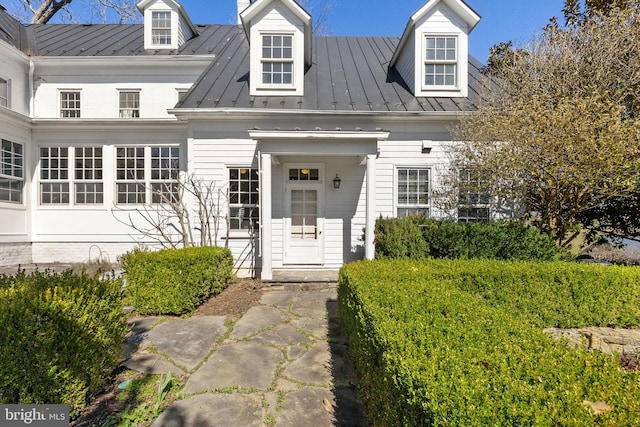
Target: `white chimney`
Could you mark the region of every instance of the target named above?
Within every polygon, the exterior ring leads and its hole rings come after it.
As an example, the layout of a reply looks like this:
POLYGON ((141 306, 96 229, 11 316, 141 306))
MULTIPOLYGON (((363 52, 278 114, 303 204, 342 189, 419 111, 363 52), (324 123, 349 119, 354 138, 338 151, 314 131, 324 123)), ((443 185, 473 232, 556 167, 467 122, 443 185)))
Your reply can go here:
POLYGON ((238 18, 238 25, 242 25, 242 23, 240 17, 240 13, 250 6, 251 2, 251 0, 237 0, 238 18))

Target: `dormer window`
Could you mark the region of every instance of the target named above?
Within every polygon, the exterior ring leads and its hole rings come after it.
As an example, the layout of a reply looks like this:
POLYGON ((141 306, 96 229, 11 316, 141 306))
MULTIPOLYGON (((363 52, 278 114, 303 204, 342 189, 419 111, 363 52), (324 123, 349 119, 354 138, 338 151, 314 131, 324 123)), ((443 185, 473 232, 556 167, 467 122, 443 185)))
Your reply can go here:
POLYGON ((455 88, 457 84, 457 60, 458 56, 457 51, 457 37, 453 36, 431 36, 429 35, 425 37, 425 60, 424 83, 426 87, 433 88, 455 88))
POLYGON ((293 85, 293 35, 279 34, 270 34, 268 35, 262 35, 262 81, 263 85, 293 85))
POLYGON ((312 24, 311 16, 294 0, 260 0, 251 2, 239 2, 240 20, 250 45, 249 91, 251 96, 304 96, 305 68, 311 66, 312 24))
POLYGON ((151 50, 166 49, 178 49, 198 34, 196 28, 191 21, 180 3, 175 0, 140 0, 136 6, 144 15, 144 43, 145 49, 151 50))
POLYGON ((4 107, 8 107, 9 105, 9 85, 7 80, 0 78, 0 106, 4 107))
POLYGON ((155 45, 162 45, 171 46, 171 11, 152 11, 152 27, 151 31, 152 37, 152 43, 155 45))

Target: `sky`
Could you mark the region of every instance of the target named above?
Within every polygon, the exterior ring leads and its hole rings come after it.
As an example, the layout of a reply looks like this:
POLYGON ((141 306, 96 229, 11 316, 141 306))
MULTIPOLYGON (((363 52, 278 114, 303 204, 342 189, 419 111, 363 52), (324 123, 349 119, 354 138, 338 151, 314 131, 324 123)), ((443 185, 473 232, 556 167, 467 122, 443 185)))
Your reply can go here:
MULTIPOLYGON (((470 35, 470 53, 485 64, 490 47, 502 41, 526 42, 555 16, 561 17, 564 0, 467 0, 467 4, 483 18, 470 35)), ((410 16, 424 4, 427 0, 329 0, 331 4, 328 20, 328 35, 401 36, 410 16)), ((236 0, 179 0, 194 23, 203 24, 219 23, 223 24, 236 23, 236 0)))

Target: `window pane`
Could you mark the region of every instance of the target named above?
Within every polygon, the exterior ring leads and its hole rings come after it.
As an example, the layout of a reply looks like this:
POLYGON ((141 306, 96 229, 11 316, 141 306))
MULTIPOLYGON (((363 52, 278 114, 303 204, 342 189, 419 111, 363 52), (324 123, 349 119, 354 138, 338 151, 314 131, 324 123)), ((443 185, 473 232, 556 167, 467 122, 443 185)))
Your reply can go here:
POLYGON ((229 168, 229 208, 230 226, 232 230, 251 230, 257 227, 259 212, 257 204, 259 199, 258 178, 258 173, 257 169, 251 168, 229 168))

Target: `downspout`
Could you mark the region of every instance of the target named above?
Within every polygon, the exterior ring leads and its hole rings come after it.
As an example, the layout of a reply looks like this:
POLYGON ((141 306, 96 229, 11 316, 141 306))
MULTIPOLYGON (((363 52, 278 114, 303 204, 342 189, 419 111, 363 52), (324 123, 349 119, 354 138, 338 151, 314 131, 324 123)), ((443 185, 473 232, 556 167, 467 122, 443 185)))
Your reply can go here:
POLYGON ((35 65, 32 59, 30 57, 29 62, 29 117, 34 119, 35 106, 35 102, 34 89, 35 85, 34 80, 35 69, 35 65))

